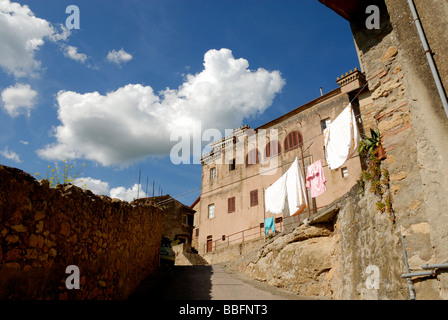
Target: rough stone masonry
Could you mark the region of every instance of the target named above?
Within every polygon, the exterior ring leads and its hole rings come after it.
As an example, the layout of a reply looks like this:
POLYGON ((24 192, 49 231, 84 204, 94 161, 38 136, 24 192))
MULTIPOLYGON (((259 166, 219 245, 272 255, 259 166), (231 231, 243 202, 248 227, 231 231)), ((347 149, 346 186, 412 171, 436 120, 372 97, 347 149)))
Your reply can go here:
POLYGON ((141 281, 157 267, 161 240, 162 216, 160 209, 149 203, 129 203, 103 196, 94 195, 91 191, 85 190, 72 185, 62 185, 51 189, 47 180, 37 181, 28 174, 18 169, 0 166, 0 299, 126 299, 141 281), (67 289, 65 281, 71 275, 64 272, 69 265, 79 266, 80 276, 80 289, 67 289))

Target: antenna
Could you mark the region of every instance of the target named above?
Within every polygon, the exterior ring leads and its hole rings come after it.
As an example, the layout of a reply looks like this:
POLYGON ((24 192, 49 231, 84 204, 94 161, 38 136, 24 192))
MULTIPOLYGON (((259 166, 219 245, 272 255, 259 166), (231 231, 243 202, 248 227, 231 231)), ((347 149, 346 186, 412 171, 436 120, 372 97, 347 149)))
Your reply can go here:
POLYGON ((148 184, 149 176, 147 176, 146 189, 146 197, 148 197, 148 184))
POLYGON ((321 86, 320 89, 321 96, 323 96, 323 91, 321 86))
POLYGON ((139 169, 139 175, 138 188, 137 199, 139 199, 139 193, 140 185, 141 173, 141 169, 139 169))

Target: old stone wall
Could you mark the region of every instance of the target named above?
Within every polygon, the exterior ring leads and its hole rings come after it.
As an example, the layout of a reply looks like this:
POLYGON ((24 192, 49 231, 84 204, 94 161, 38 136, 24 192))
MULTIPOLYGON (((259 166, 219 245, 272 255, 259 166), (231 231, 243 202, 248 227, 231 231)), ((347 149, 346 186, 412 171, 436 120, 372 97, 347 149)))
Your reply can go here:
POLYGON ((331 297, 330 283, 328 279, 328 273, 332 268, 335 242, 331 236, 332 232, 331 226, 323 225, 316 227, 306 227, 302 224, 290 233, 280 235, 265 244, 261 249, 240 257, 229 264, 230 269, 242 272, 255 279, 287 290, 305 296, 312 296, 331 297))
POLYGON ((103 196, 96 196, 91 192, 72 185, 68 185, 50 188, 46 179, 39 182, 28 174, 14 168, 0 166, 0 299, 124 299, 133 291, 140 282, 158 266, 162 223, 162 215, 159 209, 144 203, 129 203, 103 196), (80 289, 67 289, 65 282, 70 275, 65 273, 68 265, 75 265, 79 267, 80 275, 80 289))
MULTIPOLYGON (((401 274, 406 272, 400 234, 404 237, 410 272, 420 272, 422 264, 448 263, 448 165, 448 120, 445 115, 419 38, 406 0, 388 0, 380 3, 381 29, 366 30, 365 19, 350 22, 362 69, 368 82, 369 91, 359 95, 364 132, 369 132, 371 128, 379 130, 388 157, 382 163, 382 167, 388 170, 390 177, 390 192, 395 223, 390 222, 388 216, 377 212, 376 197, 367 193, 363 196, 358 194, 357 185, 346 195, 337 201, 340 210, 331 227, 327 226, 300 227, 295 229, 293 235, 285 235, 268 244, 263 251, 238 260, 232 265, 254 277, 304 295, 323 295, 336 299, 408 299, 410 295, 406 281, 401 278, 401 274), (372 277, 379 279, 378 285, 372 286, 372 277)), ((442 80, 446 83, 446 43, 439 30, 445 31, 448 19, 446 2, 436 0, 432 1, 415 1, 419 11, 430 42, 435 50, 442 80)), ((448 299, 448 273, 440 269, 435 277, 416 277, 412 279, 417 299, 448 299)))
MULTIPOLYGON (((448 261, 448 199, 446 195, 448 191, 448 168, 446 164, 448 157, 448 120, 445 114, 422 46, 407 1, 387 0, 381 4, 381 28, 377 30, 366 30, 364 21, 352 21, 351 25, 362 68, 369 84, 371 103, 361 106, 364 126, 378 128, 388 157, 383 165, 389 170, 393 204, 398 224, 405 235, 411 271, 421 271, 421 265, 428 263, 443 263, 448 261)), ((445 1, 431 0, 433 1, 415 1, 430 44, 434 50, 442 80, 446 83, 446 45, 442 34, 446 34, 448 17, 447 5, 445 1)), ((418 283, 416 295, 427 299, 440 298, 448 299, 448 274, 442 273, 435 279, 418 283)))
POLYGON ((210 264, 215 264, 229 261, 233 261, 241 256, 258 250, 264 243, 264 238, 258 238, 260 239, 249 240, 220 248, 211 252, 202 253, 201 256, 210 264))
POLYGON ((407 299, 409 294, 406 282, 400 275, 405 272, 404 257, 398 228, 389 218, 388 214, 380 214, 376 209, 377 196, 369 192, 362 193, 359 187, 355 185, 350 192, 331 205, 339 209, 337 215, 325 221, 308 225, 302 224, 290 233, 282 234, 266 243, 262 249, 241 257, 229 264, 229 268, 245 273, 253 278, 304 296, 317 296, 343 300, 407 299))

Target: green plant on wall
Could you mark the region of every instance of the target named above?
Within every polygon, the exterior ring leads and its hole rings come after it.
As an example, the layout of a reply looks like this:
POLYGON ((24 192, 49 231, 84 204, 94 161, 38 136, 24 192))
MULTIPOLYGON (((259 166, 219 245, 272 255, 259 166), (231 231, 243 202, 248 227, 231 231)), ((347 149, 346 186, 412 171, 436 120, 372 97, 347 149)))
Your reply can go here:
POLYGON ((372 129, 370 129, 371 136, 369 137, 365 135, 364 135, 362 140, 360 142, 358 150, 359 154, 364 157, 368 155, 375 154, 378 147, 380 146, 381 142, 381 137, 379 131, 376 131, 372 129))
POLYGON ((370 182, 370 186, 369 191, 378 196, 379 200, 376 204, 377 211, 381 213, 387 213, 392 222, 395 221, 393 213, 389 182, 389 173, 387 169, 381 167, 381 161, 378 156, 379 152, 378 150, 381 145, 381 140, 380 133, 370 128, 371 135, 370 137, 364 136, 359 145, 358 151, 365 164, 365 168, 362 172, 358 184, 361 190, 361 193, 365 192, 366 182, 370 182))

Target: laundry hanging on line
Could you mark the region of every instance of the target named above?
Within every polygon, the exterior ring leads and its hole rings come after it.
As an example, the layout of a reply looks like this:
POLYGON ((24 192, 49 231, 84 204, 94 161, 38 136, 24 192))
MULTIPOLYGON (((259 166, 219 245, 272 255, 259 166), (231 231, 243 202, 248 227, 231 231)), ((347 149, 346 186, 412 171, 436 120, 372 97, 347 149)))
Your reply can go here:
POLYGON ((357 151, 360 138, 360 134, 356 122, 356 120, 351 103, 340 113, 340 114, 335 120, 330 123, 328 127, 324 131, 324 138, 325 142, 326 158, 329 168, 332 170, 338 169, 357 151))
POLYGON ((326 185, 327 179, 326 179, 322 165, 322 160, 320 159, 312 164, 307 168, 306 187, 311 190, 311 198, 315 198, 323 194, 326 190, 326 185))
POLYGON ((303 211, 307 207, 306 194, 305 196, 306 189, 303 175, 299 165, 300 164, 297 157, 286 173, 273 184, 265 191, 265 211, 275 214, 283 212, 286 197, 287 195, 290 215, 295 215, 303 211))
POLYGON ((299 162, 297 156, 295 160, 287 172, 286 185, 286 190, 288 198, 288 202, 289 210, 291 216, 296 215, 302 212, 306 208, 308 204, 307 204, 305 192, 307 192, 305 186, 304 178, 302 172, 299 168, 299 162))
POLYGON ((265 219, 265 225, 264 223, 265 229, 265 234, 268 235, 270 229, 272 229, 272 233, 275 233, 275 222, 273 217, 270 217, 265 219))
POLYGON ((286 174, 285 174, 280 178, 265 191, 265 211, 269 212, 273 214, 278 214, 282 213, 284 208, 286 195, 286 174))

